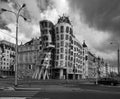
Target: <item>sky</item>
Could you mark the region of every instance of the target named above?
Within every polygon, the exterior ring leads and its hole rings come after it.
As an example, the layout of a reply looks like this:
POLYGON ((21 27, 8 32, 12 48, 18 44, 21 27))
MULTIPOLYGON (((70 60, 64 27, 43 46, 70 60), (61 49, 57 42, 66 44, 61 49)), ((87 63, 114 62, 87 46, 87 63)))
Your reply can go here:
MULTIPOLYGON (((73 26, 73 30, 76 37, 81 43, 85 40, 87 45, 88 45, 89 50, 93 52, 94 54, 98 55, 106 60, 111 62, 116 63, 117 59, 117 50, 118 46, 116 45, 120 44, 120 0, 0 0, 0 8, 3 8, 8 9, 14 12, 17 12, 20 6, 25 2, 26 6, 21 12, 22 15, 26 17, 29 21, 24 21, 23 18, 19 18, 19 43, 24 43, 32 39, 40 36, 40 32, 39 21, 45 19, 47 19, 51 21, 55 24, 57 23, 58 18, 64 14, 69 17, 73 26), (109 43, 113 43, 112 45, 109 43)), ((16 18, 14 14, 8 12, 4 12, 0 11, 0 40, 4 40, 2 39, 8 40, 15 43, 15 22, 16 18)))

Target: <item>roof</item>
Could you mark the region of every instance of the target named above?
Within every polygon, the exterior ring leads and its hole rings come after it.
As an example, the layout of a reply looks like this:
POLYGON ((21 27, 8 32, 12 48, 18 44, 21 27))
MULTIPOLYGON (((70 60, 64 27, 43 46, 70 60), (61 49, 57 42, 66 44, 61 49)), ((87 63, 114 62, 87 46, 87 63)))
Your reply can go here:
POLYGON ((69 19, 69 17, 63 15, 63 16, 58 19, 58 23, 67 23, 71 25, 71 23, 69 19))
POLYGON ((86 42, 85 44, 85 40, 84 40, 82 45, 84 46, 82 47, 87 47, 86 42))

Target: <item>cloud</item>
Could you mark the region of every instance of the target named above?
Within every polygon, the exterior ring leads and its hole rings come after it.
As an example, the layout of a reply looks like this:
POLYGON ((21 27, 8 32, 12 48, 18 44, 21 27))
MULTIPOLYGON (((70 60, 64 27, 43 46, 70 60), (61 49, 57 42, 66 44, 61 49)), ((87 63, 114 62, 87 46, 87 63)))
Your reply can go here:
MULTIPOLYGON (((120 7, 120 1, 118 0, 69 0, 69 3, 71 8, 71 12, 76 12, 78 19, 74 18, 74 22, 76 19, 76 23, 74 23, 74 24, 76 31, 75 33, 79 36, 76 37, 79 37, 86 40, 86 41, 90 48, 96 51, 98 55, 99 55, 112 60, 112 59, 116 60, 116 51, 117 45, 114 46, 114 47, 110 45, 110 42, 118 41, 117 42, 115 42, 120 44, 119 38, 120 40, 120 22, 120 13, 119 15, 120 7), (78 32, 79 30, 79 34, 78 32)), ((76 16, 76 14, 73 15, 76 16)))
MULTIPOLYGON (((24 43, 34 37, 38 37, 40 34, 39 20, 47 19, 51 21, 55 24, 56 24, 58 18, 64 14, 68 16, 69 16, 70 19, 72 23, 74 30, 74 34, 81 43, 84 39, 88 45, 89 49, 95 50, 97 54, 104 57, 107 59, 113 60, 109 56, 113 57, 114 60, 116 56, 113 53, 115 49, 104 43, 114 41, 114 37, 117 41, 119 38, 119 16, 120 16, 118 12, 120 7, 119 8, 120 1, 118 0, 70 0, 22 0, 11 0, 10 2, 6 4, 7 3, 2 4, 2 7, 4 7, 13 11, 17 11, 18 7, 24 3, 27 5, 26 6, 21 12, 25 17, 31 20, 31 22, 27 22, 25 21, 21 18, 19 18, 19 40, 23 42, 24 43)), ((2 20, 6 22, 6 26, 11 29, 11 35, 15 35, 15 17, 13 14, 9 13, 4 13, 1 15, 2 19, 2 20)))
POLYGON ((6 22, 0 20, 0 28, 8 31, 11 32, 11 29, 6 26, 7 25, 6 22))
POLYGON ((120 13, 119 15, 120 7, 120 0, 69 0, 71 1, 70 3, 72 7, 72 8, 76 8, 73 10, 81 9, 82 13, 83 13, 85 22, 89 24, 90 27, 94 27, 98 29, 98 30, 109 31, 113 31, 111 32, 114 37, 119 36, 120 36, 119 31, 120 33, 120 25, 119 23, 115 21, 115 18, 118 22, 119 20, 120 13))

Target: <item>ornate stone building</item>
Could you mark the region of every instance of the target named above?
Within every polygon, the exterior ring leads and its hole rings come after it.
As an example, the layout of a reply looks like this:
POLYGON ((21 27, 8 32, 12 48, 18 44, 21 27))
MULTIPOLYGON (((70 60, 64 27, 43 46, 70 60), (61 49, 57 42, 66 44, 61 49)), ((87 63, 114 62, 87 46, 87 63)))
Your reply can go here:
POLYGON ((18 77, 22 78, 27 77, 31 77, 32 76, 34 71, 36 67, 37 59, 39 52, 42 48, 41 45, 42 45, 41 38, 34 38, 28 42, 24 44, 19 45, 18 50, 18 77))

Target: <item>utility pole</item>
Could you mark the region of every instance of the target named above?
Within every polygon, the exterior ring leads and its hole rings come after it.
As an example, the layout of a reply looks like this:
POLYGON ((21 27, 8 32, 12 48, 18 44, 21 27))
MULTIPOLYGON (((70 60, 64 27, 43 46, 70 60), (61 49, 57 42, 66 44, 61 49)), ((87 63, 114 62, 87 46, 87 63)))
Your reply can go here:
POLYGON ((20 11, 27 5, 23 4, 19 9, 17 12, 17 13, 9 10, 7 9, 2 8, 1 11, 5 12, 9 12, 13 13, 16 17, 16 46, 15 53, 16 51, 15 64, 15 86, 17 86, 18 85, 17 80, 18 73, 17 69, 18 63, 18 28, 19 16, 23 17, 23 18, 26 22, 27 19, 20 14, 20 11))
POLYGON ((119 43, 118 45, 118 76, 120 72, 119 61, 119 43))

